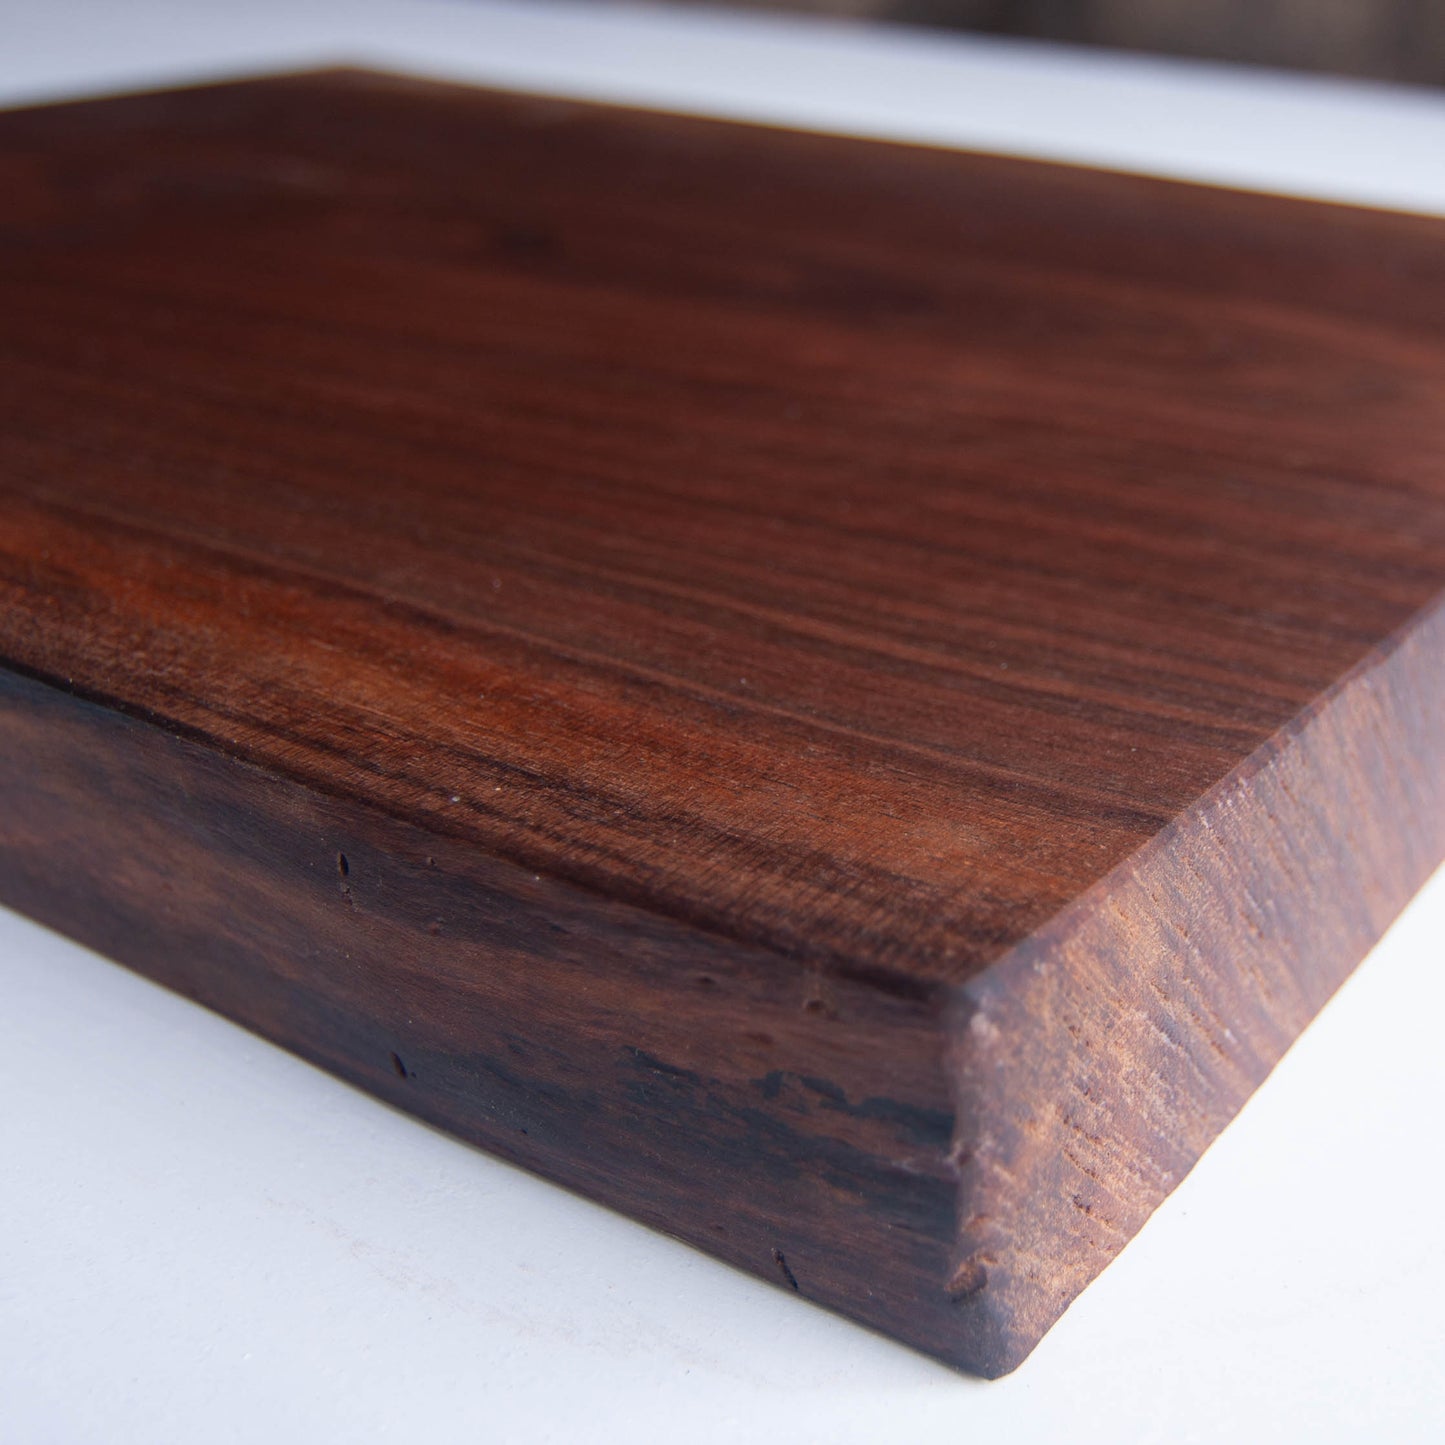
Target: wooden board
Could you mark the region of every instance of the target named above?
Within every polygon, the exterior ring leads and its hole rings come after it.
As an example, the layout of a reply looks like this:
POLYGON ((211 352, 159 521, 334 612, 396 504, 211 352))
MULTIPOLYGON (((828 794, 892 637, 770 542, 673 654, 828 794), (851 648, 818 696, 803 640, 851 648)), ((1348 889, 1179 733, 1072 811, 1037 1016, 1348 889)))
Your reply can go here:
POLYGON ((426 1119, 957 1365, 990 1375, 1011 1369, 1176 1184, 1445 852, 1445 223, 1059 167, 684 119, 339 72, 9 113, 0 130, 0 898, 426 1119))

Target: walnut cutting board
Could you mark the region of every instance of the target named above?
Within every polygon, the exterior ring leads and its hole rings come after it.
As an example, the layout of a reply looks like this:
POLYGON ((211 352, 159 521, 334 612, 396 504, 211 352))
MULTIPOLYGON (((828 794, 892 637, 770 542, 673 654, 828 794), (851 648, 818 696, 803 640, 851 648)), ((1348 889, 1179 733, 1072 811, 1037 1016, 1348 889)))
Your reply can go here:
POLYGON ((1445 223, 1059 167, 333 72, 7 113, 0 133, 0 898, 426 1119, 966 1369, 1010 1370, 1182 1177, 1445 852, 1445 223))

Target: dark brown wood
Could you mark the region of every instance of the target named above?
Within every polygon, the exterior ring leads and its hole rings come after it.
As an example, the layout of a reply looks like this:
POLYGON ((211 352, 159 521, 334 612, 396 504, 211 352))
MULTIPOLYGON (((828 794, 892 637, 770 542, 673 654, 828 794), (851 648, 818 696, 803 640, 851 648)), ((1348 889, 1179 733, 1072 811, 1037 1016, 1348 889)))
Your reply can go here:
POLYGON ((434 1122, 953 1363, 991 1375, 1012 1368, 1186 1172, 1445 851, 1445 224, 1113 175, 334 72, 12 113, 0 121, 0 898, 434 1122))

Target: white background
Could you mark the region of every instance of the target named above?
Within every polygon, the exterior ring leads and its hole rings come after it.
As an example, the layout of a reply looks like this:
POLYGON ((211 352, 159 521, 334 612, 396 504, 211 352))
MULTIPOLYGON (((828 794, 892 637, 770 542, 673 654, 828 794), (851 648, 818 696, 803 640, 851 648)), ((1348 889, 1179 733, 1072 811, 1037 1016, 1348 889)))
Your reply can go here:
MULTIPOLYGON (((1441 1122, 1445 1117, 1445 875, 1439 875, 1174 1196, 1012 1378, 974 1382, 418 1125, 140 979, 0 909, 0 1439, 5 1442, 444 1441, 1126 1441, 1445 1440, 1445 1253, 1441 1122)), ((1445 213, 1445 99, 1355 85, 792 21, 569 5, 77 3, 0 0, 0 102, 45 98, 275 65, 362 59, 511 85, 1070 159, 1445 213)))

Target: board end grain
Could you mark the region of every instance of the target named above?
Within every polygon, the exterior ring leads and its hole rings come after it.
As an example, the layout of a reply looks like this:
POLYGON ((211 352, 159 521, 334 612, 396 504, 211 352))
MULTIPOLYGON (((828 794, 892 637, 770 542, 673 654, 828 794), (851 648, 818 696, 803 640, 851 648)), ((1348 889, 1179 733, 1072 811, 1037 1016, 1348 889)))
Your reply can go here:
POLYGON ((979 1320, 964 1364, 991 1376, 1015 1368, 1079 1293, 1142 1227, 1445 856, 1445 606, 1436 604, 1138 853, 1037 933, 957 991, 950 1005, 948 1063, 957 1108, 953 1156, 959 1171, 959 1227, 954 1282, 979 1320))

